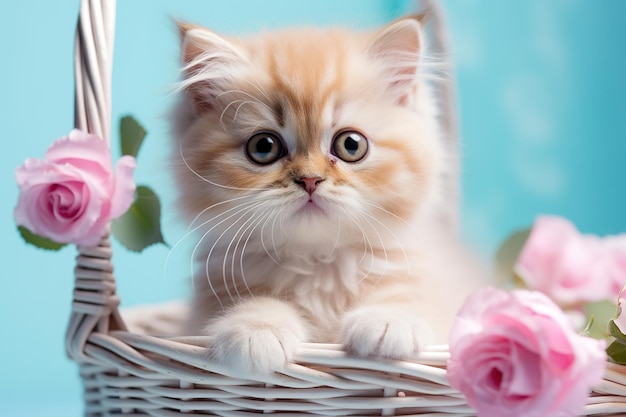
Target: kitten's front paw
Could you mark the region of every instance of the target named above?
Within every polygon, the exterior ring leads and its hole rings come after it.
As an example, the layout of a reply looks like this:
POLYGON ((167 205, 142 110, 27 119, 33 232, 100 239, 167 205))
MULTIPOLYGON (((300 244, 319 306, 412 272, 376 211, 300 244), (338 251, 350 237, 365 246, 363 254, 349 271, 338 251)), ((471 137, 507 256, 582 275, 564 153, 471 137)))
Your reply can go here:
POLYGON ((398 359, 410 359, 418 353, 421 347, 431 342, 433 335, 432 328, 426 323, 414 314, 409 313, 395 307, 373 306, 364 306, 348 313, 344 318, 342 328, 342 340, 347 351, 365 357, 371 356, 398 359))
POLYGON ((209 347, 209 355, 212 359, 234 371, 237 375, 260 374, 267 374, 282 369, 293 357, 298 346, 306 337, 306 331, 297 311, 287 304, 274 299, 262 298, 256 298, 235 306, 223 316, 216 319, 208 326, 207 331, 212 341, 209 347))

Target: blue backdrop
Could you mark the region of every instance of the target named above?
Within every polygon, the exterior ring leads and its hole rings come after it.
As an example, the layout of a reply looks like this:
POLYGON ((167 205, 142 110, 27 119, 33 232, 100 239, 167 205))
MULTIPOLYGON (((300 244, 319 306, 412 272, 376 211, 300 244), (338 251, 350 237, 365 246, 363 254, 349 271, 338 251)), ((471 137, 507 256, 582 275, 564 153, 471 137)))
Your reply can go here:
MULTIPOLYGON (((463 220, 465 237, 489 257, 506 234, 530 223, 538 213, 555 213, 571 218, 583 231, 601 234, 626 232, 626 202, 624 164, 626 156, 626 57, 624 53, 626 2, 619 0, 528 0, 443 1, 449 13, 459 87, 463 143, 463 220)), ((76 366, 64 357, 63 336, 71 302, 74 249, 67 248, 55 254, 27 247, 18 236, 11 216, 18 196, 12 171, 27 157, 41 157, 51 141, 70 132, 73 122, 73 36, 79 1, 20 0, 3 3, 0 15, 0 133, 6 150, 0 153, 0 224, 3 296, 0 305, 0 416, 76 416, 81 414, 79 379, 76 366)), ((230 2, 145 0, 118 1, 113 106, 116 123, 121 115, 133 113, 150 132, 141 153, 136 178, 158 190, 165 203, 164 232, 171 245, 183 235, 172 206, 173 187, 166 170, 168 145, 165 115, 171 98, 171 84, 177 79, 177 40, 169 16, 195 21, 225 33, 244 33, 277 26, 301 24, 345 24, 356 27, 373 27, 413 10, 412 0, 319 0, 315 2, 234 0, 230 2)), ((139 257, 115 245, 116 274, 124 306, 176 298, 187 295, 188 256, 184 249, 174 251, 165 265, 169 250, 164 246, 152 247, 139 257)))

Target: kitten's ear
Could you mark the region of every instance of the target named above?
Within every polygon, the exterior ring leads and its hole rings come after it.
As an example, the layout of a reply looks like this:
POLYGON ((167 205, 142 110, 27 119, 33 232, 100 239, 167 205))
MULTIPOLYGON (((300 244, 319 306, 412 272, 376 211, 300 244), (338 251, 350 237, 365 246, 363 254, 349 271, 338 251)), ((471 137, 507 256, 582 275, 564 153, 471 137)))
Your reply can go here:
POLYGON ((176 22, 181 40, 181 52, 183 79, 180 85, 181 89, 189 91, 193 97, 199 111, 204 111, 211 108, 221 92, 225 91, 229 82, 237 76, 238 71, 242 69, 248 59, 244 51, 233 43, 205 28, 184 22, 176 22))
POLYGON ((402 19, 394 22, 384 28, 375 35, 368 45, 367 52, 369 57, 379 62, 382 66, 389 93, 402 105, 407 105, 415 91, 415 82, 418 72, 422 42, 421 17, 416 16, 402 19))

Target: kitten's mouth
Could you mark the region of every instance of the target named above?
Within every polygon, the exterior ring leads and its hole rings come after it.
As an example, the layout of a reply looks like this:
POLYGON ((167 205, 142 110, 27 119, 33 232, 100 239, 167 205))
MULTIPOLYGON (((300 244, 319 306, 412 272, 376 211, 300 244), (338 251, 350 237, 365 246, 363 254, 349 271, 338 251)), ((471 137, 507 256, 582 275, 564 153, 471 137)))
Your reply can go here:
POLYGON ((316 202, 312 196, 309 196, 309 197, 302 206, 301 206, 299 211, 302 211, 308 213, 314 214, 316 213, 325 214, 325 210, 316 202))

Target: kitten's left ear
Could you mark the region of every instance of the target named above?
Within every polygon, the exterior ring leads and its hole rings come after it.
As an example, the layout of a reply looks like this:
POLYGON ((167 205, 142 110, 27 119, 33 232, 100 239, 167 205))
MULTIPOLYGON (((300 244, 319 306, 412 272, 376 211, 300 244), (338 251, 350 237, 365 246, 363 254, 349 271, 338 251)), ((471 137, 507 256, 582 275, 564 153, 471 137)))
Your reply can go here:
POLYGON ((179 87, 190 92, 195 102, 197 108, 200 112, 210 109, 214 106, 216 98, 224 91, 228 89, 229 84, 247 63, 248 59, 244 50, 232 42, 203 27, 183 22, 176 22, 181 42, 181 54, 183 70, 183 79, 179 87))
POLYGON ((421 17, 409 17, 394 22, 379 31, 370 42, 367 49, 367 53, 369 57, 379 62, 382 66, 389 93, 393 96, 399 104, 406 105, 411 101, 410 97, 415 93, 415 82, 418 72, 422 42, 421 17))

